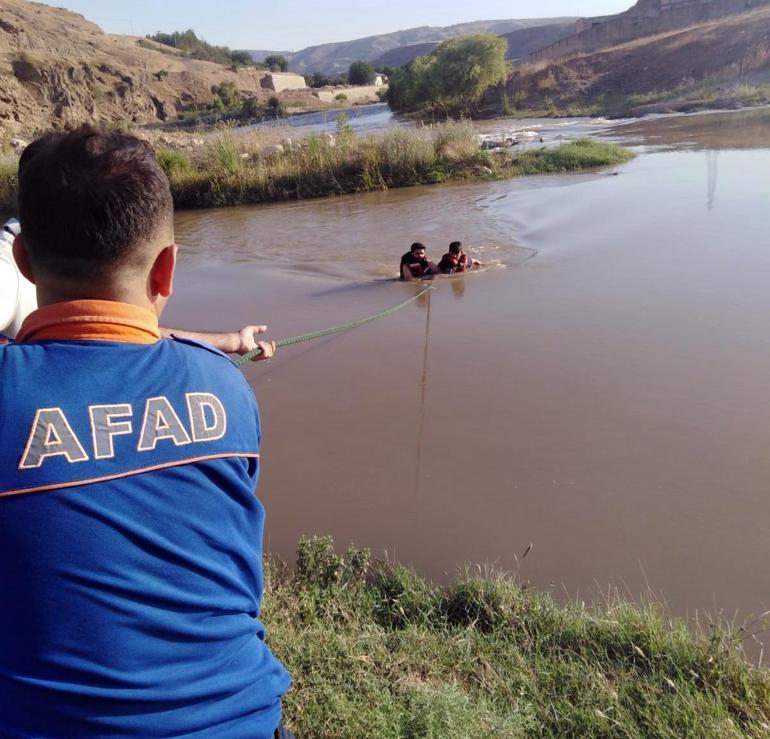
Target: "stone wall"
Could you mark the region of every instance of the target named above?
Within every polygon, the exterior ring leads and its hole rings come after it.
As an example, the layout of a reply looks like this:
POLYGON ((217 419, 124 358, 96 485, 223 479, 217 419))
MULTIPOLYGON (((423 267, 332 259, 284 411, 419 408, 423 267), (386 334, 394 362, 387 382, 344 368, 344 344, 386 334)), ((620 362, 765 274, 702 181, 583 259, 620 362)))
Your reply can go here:
POLYGON ((563 39, 530 55, 529 61, 536 62, 593 51, 647 36, 667 32, 717 18, 739 13, 761 5, 770 4, 770 0, 639 0, 632 9, 616 16, 582 19, 578 21, 575 35, 563 39))
POLYGON ((271 73, 266 75, 260 80, 260 84, 263 89, 271 90, 275 92, 280 92, 288 90, 295 90, 307 88, 306 80, 300 75, 292 73, 271 73))
POLYGON ((372 86, 341 86, 320 88, 312 90, 312 94, 320 100, 324 102, 340 102, 335 99, 337 95, 344 94, 346 98, 342 103, 356 104, 374 102, 379 102, 379 98, 377 92, 382 90, 383 86, 372 86))

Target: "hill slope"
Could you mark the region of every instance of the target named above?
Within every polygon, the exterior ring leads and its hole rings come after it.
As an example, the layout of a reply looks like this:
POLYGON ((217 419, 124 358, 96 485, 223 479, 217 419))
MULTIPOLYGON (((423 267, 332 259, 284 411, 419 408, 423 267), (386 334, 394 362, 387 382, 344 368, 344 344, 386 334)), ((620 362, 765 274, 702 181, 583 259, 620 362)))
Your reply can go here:
MULTIPOLYGON (((729 95, 728 87, 767 79, 770 74, 770 7, 764 6, 747 12, 655 36, 648 37, 570 59, 523 66, 516 70, 506 85, 506 96, 520 109, 538 109, 579 110, 618 114, 632 112, 640 103, 664 100, 691 100, 700 96, 711 96, 718 103, 720 94, 729 95)), ((495 93, 490 93, 489 103, 495 105, 495 93)))
POLYGON ((173 119, 178 108, 211 101, 211 86, 226 80, 232 80, 242 92, 264 96, 259 84, 261 73, 255 70, 244 70, 236 73, 218 64, 184 58, 174 49, 133 37, 109 35, 79 14, 24 0, 0 0, 0 139, 28 135, 44 129, 72 125, 88 121, 100 123, 123 122, 145 123, 173 119))
POLYGON ((318 71, 328 74, 336 74, 347 70, 351 62, 358 60, 372 61, 395 49, 416 44, 435 44, 447 39, 477 33, 487 32, 499 35, 530 27, 572 22, 577 19, 561 18, 552 19, 490 20, 459 24, 446 27, 432 27, 426 26, 343 42, 308 47, 292 55, 290 61, 290 70, 304 74, 318 71))
POLYGON ((575 30, 575 22, 571 20, 557 22, 526 28, 519 29, 501 36, 506 39, 508 45, 507 58, 515 61, 526 59, 529 54, 573 34, 575 30))
MULTIPOLYGON (((557 21, 549 24, 517 29, 509 33, 500 34, 508 43, 507 58, 513 61, 524 59, 531 53, 553 43, 574 33, 575 27, 575 22, 570 20, 565 22, 557 21)), ((440 42, 437 41, 419 44, 415 44, 394 48, 372 61, 376 68, 381 68, 387 66, 395 67, 402 66, 419 56, 428 55, 440 42)))

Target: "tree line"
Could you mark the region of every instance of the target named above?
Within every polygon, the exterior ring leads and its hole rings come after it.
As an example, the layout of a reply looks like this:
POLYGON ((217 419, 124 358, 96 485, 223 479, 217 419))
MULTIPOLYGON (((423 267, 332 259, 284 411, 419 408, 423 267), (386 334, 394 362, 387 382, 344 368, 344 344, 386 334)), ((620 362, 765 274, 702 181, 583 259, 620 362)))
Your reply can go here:
POLYGON ((147 34, 147 38, 158 43, 180 50, 188 57, 201 60, 214 62, 226 65, 265 67, 256 63, 247 51, 233 51, 229 47, 213 45, 198 37, 192 28, 185 31, 176 31, 169 33, 159 31, 151 35, 147 34))

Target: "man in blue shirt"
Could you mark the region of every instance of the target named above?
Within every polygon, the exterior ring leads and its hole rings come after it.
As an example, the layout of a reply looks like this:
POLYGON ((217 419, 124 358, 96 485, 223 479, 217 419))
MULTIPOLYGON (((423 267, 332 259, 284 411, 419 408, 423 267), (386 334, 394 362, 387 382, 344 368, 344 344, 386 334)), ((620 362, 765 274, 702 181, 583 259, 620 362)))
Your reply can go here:
POLYGON ((176 256, 169 185, 147 144, 132 137, 86 129, 43 137, 25 150, 19 167, 19 210, 22 232, 13 243, 14 258, 25 278, 35 284, 39 308, 25 319, 14 342, 0 348, 0 558, 0 736, 125 736, 272 737, 280 724, 281 696, 289 688, 290 676, 268 649, 258 617, 262 592, 262 541, 264 510, 254 493, 259 471, 260 424, 256 403, 247 383, 225 356, 211 346, 190 340, 162 339, 157 322, 172 291, 176 256))

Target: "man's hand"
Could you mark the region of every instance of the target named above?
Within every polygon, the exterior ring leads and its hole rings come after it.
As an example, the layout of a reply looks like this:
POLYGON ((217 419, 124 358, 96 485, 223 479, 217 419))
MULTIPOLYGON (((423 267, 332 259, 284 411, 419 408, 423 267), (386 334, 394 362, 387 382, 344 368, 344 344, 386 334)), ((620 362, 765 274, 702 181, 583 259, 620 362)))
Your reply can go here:
POLYGON ((208 343, 223 352, 244 355, 258 348, 262 350, 251 361, 259 361, 269 359, 273 356, 276 350, 275 342, 257 341, 255 336, 267 332, 267 325, 248 325, 235 332, 194 332, 176 329, 160 328, 161 334, 165 339, 174 336, 208 343))
POLYGON ((276 350, 275 342, 257 341, 256 336, 267 331, 267 325, 247 325, 240 329, 236 335, 237 339, 237 347, 232 351, 242 356, 258 348, 262 351, 251 361, 269 360, 274 354, 276 350))

